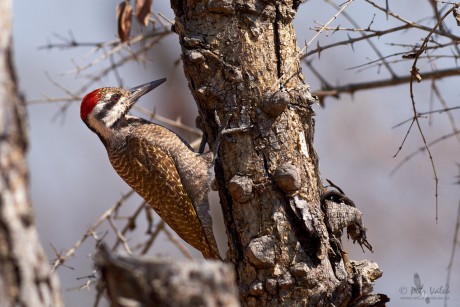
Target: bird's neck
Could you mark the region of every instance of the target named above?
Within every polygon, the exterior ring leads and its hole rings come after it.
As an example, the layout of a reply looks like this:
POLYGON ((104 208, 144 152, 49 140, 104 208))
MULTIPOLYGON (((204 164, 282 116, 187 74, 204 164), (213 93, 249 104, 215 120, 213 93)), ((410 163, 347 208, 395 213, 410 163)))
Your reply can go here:
POLYGON ((97 134, 106 147, 114 143, 118 143, 128 135, 129 131, 129 127, 130 125, 126 117, 128 116, 124 116, 116 121, 113 125, 109 126, 104 123, 100 121, 96 121, 92 123, 90 128, 97 134))

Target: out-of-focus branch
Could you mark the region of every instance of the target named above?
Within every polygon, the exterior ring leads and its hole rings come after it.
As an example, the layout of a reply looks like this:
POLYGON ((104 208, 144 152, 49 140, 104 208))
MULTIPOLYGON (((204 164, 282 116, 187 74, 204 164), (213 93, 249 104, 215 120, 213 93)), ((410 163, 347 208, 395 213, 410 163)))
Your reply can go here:
MULTIPOLYGON (((366 40, 367 44, 371 47, 378 56, 378 57, 383 58, 382 52, 380 50, 374 43, 371 39, 367 39, 369 40, 366 40)), ((382 63, 388 71, 392 77, 396 77, 396 73, 394 71, 394 70, 390 64, 388 64, 386 60, 382 60, 382 63)), ((350 16, 347 12, 343 12, 343 16, 355 27, 357 28, 358 26, 357 22, 355 21, 353 17, 350 16)), ((326 0, 326 2, 335 7, 338 6, 330 0, 326 0)), ((365 36, 363 33, 359 33, 362 37, 365 36)), ((373 20, 372 20, 370 26, 369 24, 369 28, 373 22, 373 20)))
MULTIPOLYGON (((331 23, 350 5, 354 0, 348 0, 328 22, 320 29, 317 32, 305 45, 299 52, 299 56, 301 57, 303 53, 310 45, 329 25, 331 23)), ((287 62, 285 66, 281 75, 273 85, 272 88, 274 88, 279 85, 281 84, 281 80, 286 77, 284 72, 286 71, 290 71, 293 64, 293 63, 298 60, 293 57, 294 60, 290 62, 287 62)), ((287 80, 290 78, 286 78, 287 80)))
MULTIPOLYGON (((431 87, 434 94, 438 99, 441 104, 444 108, 442 112, 446 112, 448 118, 452 128, 452 132, 456 132, 460 131, 457 126, 456 120, 455 119, 451 111, 452 110, 456 108, 449 108, 446 101, 443 96, 435 81, 432 82, 432 87, 431 87)), ((460 144, 460 134, 456 135, 458 143, 460 144)))
POLYGON ((107 288, 107 293, 114 306, 225 306, 234 307, 239 306, 234 270, 232 266, 226 263, 210 261, 199 263, 191 261, 182 262, 142 257, 126 257, 110 253, 108 249, 102 246, 95 259, 96 265, 107 288))
MULTIPOLYGON (((374 81, 357 83, 352 83, 341 86, 325 88, 315 91, 315 93, 320 99, 324 99, 326 97, 333 97, 338 98, 342 94, 352 94, 358 91, 362 90, 375 89, 389 86, 393 86, 403 84, 410 82, 411 75, 407 75, 405 76, 374 81)), ((460 68, 453 68, 449 69, 433 71, 421 74, 424 80, 434 80, 454 76, 460 76, 460 68)))
POLYGON ((447 37, 453 40, 460 40, 460 37, 452 34, 448 32, 431 28, 431 27, 424 26, 412 21, 406 19, 400 16, 389 10, 388 11, 384 8, 376 3, 370 0, 364 0, 379 10, 386 13, 387 14, 404 23, 410 25, 415 28, 428 32, 447 37))
POLYGON ((60 266, 68 259, 73 256, 80 246, 90 237, 94 237, 96 229, 112 215, 134 192, 132 189, 131 191, 121 197, 119 201, 112 207, 104 212, 101 216, 85 233, 64 255, 56 255, 57 257, 53 264, 52 271, 56 270, 60 266))
MULTIPOLYGON (((420 117, 431 114, 438 113, 451 112, 449 111, 460 109, 460 105, 455 107, 446 108, 442 109, 432 110, 425 112, 418 112, 418 116, 420 117)), ((392 128, 396 128, 410 121, 414 121, 413 120, 412 116, 411 118, 405 120, 393 126, 392 128)))
POLYGON ((419 70, 417 66, 417 62, 421 54, 426 51, 426 48, 433 34, 440 26, 445 18, 458 8, 459 4, 460 3, 456 3, 448 10, 444 13, 442 17, 438 20, 436 24, 425 38, 422 44, 415 53, 413 62, 411 70, 411 78, 409 84, 410 97, 412 105, 413 117, 418 129, 420 136, 422 139, 424 146, 429 158, 432 169, 433 174, 435 183, 435 195, 436 211, 435 215, 436 223, 438 220, 438 196, 439 180, 433 156, 419 121, 418 112, 416 108, 415 97, 413 89, 414 87, 414 81, 420 83, 423 79, 419 72, 419 70))
POLYGON ((351 44, 351 45, 357 42, 370 39, 370 38, 383 36, 383 35, 411 28, 411 25, 405 25, 385 30, 375 31, 372 34, 364 35, 360 37, 352 38, 327 45, 323 46, 317 45, 317 48, 314 49, 305 53, 305 54, 301 56, 301 60, 302 59, 308 58, 307 57, 317 53, 319 54, 325 50, 339 46, 351 44))
MULTIPOLYGON (((400 167, 406 163, 411 159, 420 153, 424 152, 426 148, 425 146, 422 146, 408 155, 399 163, 394 167, 390 173, 390 175, 392 175, 396 173, 400 168, 400 167)), ((455 136, 460 133, 460 131, 456 131, 458 132, 452 132, 448 134, 442 136, 428 143, 427 142, 427 146, 431 148, 433 146, 440 143, 441 142, 455 136)))

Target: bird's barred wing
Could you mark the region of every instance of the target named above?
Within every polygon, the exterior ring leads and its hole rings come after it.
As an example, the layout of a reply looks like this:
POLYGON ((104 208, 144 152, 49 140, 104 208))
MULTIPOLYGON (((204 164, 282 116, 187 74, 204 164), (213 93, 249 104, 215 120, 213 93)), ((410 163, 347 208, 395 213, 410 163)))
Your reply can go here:
POLYGON ((139 190, 135 189, 153 208, 178 235, 190 244, 201 251, 206 258, 219 258, 218 250, 212 230, 212 222, 209 212, 209 205, 207 199, 207 194, 205 199, 199 199, 200 204, 193 203, 193 200, 184 185, 175 159, 165 150, 146 139, 139 138, 129 140, 129 148, 128 153, 133 155, 130 160, 134 161, 138 170, 139 175, 136 181, 141 183, 139 190))

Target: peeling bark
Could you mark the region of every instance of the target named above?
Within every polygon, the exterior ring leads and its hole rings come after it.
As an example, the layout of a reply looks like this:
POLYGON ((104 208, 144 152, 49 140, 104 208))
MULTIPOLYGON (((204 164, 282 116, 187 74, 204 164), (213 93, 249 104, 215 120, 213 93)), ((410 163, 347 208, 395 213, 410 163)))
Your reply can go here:
POLYGON ((17 90, 17 82, 12 61, 11 38, 11 0, 0 0, 0 163, 0 306, 62 306, 57 276, 51 273, 47 258, 40 244, 29 197, 28 178, 28 171, 25 157, 27 146, 26 119, 25 105, 17 90))
MULTIPOLYGON (((198 123, 212 148, 217 146, 216 173, 221 203, 229 239, 228 261, 234 263, 242 303, 247 306, 332 305, 341 306, 354 303, 357 307, 383 304, 387 299, 386 295, 372 296, 372 282, 355 263, 346 261, 325 222, 325 214, 321 209, 321 197, 325 192, 318 169, 318 158, 313 146, 314 113, 310 106, 315 100, 301 72, 298 48, 292 22, 300 1, 288 1, 171 0, 176 17, 173 29, 179 36, 185 73, 199 109, 198 123)), ((379 272, 378 266, 366 261, 364 266, 372 265, 379 272)))

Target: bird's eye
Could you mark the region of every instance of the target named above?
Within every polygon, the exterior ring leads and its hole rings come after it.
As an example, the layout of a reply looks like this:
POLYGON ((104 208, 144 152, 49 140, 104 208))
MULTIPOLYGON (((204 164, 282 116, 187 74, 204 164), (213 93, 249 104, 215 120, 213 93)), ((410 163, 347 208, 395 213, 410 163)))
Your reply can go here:
POLYGON ((118 101, 120 98, 121 97, 120 94, 113 94, 110 98, 110 102, 114 103, 118 102, 118 101))

